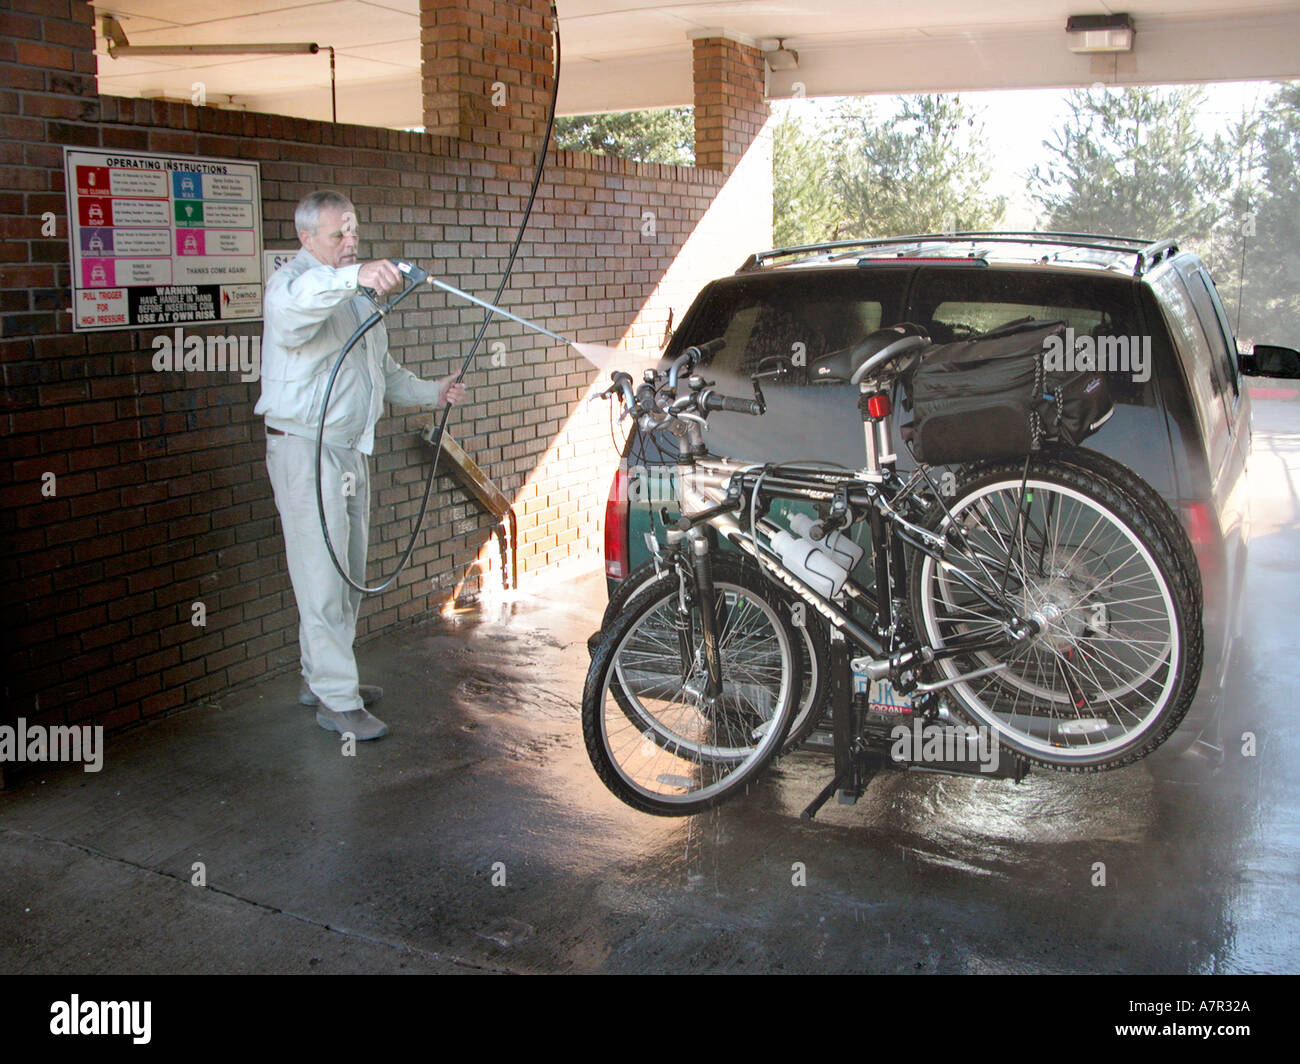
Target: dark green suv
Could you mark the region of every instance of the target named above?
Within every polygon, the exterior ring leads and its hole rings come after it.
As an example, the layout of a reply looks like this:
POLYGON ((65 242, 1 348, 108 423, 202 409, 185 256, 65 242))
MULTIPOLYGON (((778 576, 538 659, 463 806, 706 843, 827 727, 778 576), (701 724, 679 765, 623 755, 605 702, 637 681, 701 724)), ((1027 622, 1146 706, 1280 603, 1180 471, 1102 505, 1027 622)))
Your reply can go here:
MULTIPOLYGON (((1062 320, 1068 329, 1063 357, 1106 373, 1116 412, 1086 446, 1119 461, 1149 484, 1179 519, 1200 565, 1204 598, 1205 658, 1198 698, 1180 734, 1193 740, 1206 727, 1227 673, 1238 624, 1249 522, 1244 472, 1251 445, 1250 404, 1241 374, 1254 372, 1254 356, 1239 356, 1224 309, 1204 264, 1172 242, 1047 233, 966 233, 806 246, 755 254, 733 275, 712 282, 697 296, 664 352, 668 362, 689 346, 726 340, 705 371, 724 394, 745 395, 753 372, 779 358, 795 370, 765 386, 769 411, 760 419, 714 415, 705 438, 714 453, 765 461, 820 460, 858 469, 864 462, 862 424, 853 387, 817 384, 817 359, 855 346, 872 331, 901 322, 919 323, 937 344, 974 337, 1021 318, 1062 320)), ((666 433, 643 434, 634 428, 606 506, 605 568, 611 591, 651 555, 651 538, 663 538, 662 510, 676 518, 671 481, 677 441, 666 433)), ((1260 363, 1299 372, 1300 355, 1283 348, 1260 349, 1260 363)), ((866 551, 858 572, 870 584, 871 553, 864 526, 851 530, 866 551)), ((911 420, 900 395, 892 405, 899 425, 911 420)), ((915 465, 905 448, 898 454, 900 470, 915 465)))

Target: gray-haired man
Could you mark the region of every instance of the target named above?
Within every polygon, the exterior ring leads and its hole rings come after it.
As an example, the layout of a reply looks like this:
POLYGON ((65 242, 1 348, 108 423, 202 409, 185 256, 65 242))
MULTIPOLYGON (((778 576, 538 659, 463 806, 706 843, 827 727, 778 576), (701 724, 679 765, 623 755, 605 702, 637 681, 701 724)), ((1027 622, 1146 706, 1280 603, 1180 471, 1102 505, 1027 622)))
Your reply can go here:
MULTIPOLYGON (((299 701, 319 707, 315 718, 321 727, 369 740, 384 735, 388 728, 363 708, 383 695, 380 688, 359 685, 353 646, 361 595, 344 581, 329 558, 319 522, 315 491, 317 435, 321 401, 330 371, 345 342, 373 309, 357 290, 363 286, 380 293, 401 287, 400 271, 388 260, 357 263, 358 227, 354 205, 340 192, 325 190, 305 196, 295 211, 295 224, 302 247, 297 256, 268 279, 265 293, 261 375, 263 392, 254 412, 266 418, 267 466, 284 532, 289 570, 300 617, 300 646, 303 680, 299 701)), ((321 473, 327 525, 334 550, 356 583, 364 583, 369 527, 368 455, 373 451, 374 429, 385 399, 407 406, 433 406, 461 400, 465 388, 449 377, 439 382, 425 381, 399 366, 389 353, 386 331, 380 322, 353 349, 336 379, 323 435, 321 473)))

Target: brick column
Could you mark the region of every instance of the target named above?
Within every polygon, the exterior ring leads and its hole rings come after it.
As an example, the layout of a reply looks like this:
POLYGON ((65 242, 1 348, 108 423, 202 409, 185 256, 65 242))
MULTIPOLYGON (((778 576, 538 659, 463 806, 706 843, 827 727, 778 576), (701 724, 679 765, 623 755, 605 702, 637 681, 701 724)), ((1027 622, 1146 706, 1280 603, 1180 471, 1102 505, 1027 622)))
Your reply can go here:
POLYGON ((764 58, 759 49, 722 36, 694 38, 694 105, 696 167, 730 172, 745 154, 770 115, 764 96, 764 58))
POLYGON ((421 0, 422 87, 425 131, 510 150, 534 150, 543 131, 549 108, 553 59, 549 0, 421 0))
MULTIPOLYGON (((13 0, 0 15, 0 111, 5 135, 0 147, 0 331, 4 364, 29 357, 24 346, 7 342, 11 337, 49 335, 70 327, 67 290, 70 279, 61 145, 98 145, 99 100, 95 83, 95 42, 91 6, 78 0, 13 0)), ((6 387, 19 383, 16 370, 5 374, 6 387)))

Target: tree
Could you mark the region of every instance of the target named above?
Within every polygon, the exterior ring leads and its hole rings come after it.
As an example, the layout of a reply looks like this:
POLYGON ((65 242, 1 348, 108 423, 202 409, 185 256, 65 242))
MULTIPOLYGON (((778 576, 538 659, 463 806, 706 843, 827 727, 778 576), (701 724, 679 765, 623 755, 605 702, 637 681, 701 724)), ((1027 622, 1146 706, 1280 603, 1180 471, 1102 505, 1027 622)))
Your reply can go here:
POLYGON ((984 190, 991 174, 980 125, 958 95, 903 96, 899 110, 881 123, 870 101, 848 101, 838 109, 832 141, 834 186, 845 222, 842 235, 864 237, 990 229, 1000 223, 1005 207, 1005 198, 988 196, 984 190))
POLYGON ((1216 136, 1212 144, 1213 153, 1221 158, 1228 174, 1229 188, 1224 212, 1217 221, 1206 242, 1187 241, 1203 258, 1216 285, 1236 333, 1253 328, 1252 315, 1246 312, 1245 272, 1256 226, 1256 211, 1261 195, 1259 173, 1260 137, 1265 115, 1257 108, 1246 110, 1229 128, 1226 137, 1216 136))
POLYGON ((814 130, 807 130, 793 109, 788 109, 773 129, 773 233, 775 246, 786 247, 833 239, 836 234, 840 212, 830 181, 830 158, 824 139, 814 130))
POLYGON ((682 165, 694 165, 694 140, 693 107, 671 108, 561 117, 556 120, 554 139, 555 147, 621 157, 643 162, 682 165))
POLYGON ((1256 216, 1244 216, 1243 228, 1257 239, 1247 242, 1246 279, 1251 326, 1248 335, 1260 341, 1300 348, 1300 83, 1280 85, 1265 109, 1259 137, 1261 180, 1256 216))
POLYGON ((1240 343, 1276 342, 1300 347, 1300 85, 1280 85, 1262 109, 1247 110, 1225 135, 1206 138, 1197 128, 1197 113, 1205 98, 1200 88, 1136 88, 1070 94, 1071 115, 1047 145, 1054 157, 1046 167, 1035 167, 1030 176, 1031 193, 1045 213, 1043 228, 1160 238, 1172 235, 1181 246, 1199 254, 1213 277, 1240 343))
POLYGON ((1030 191, 1045 215, 1045 229, 1157 238, 1175 235, 1180 241, 1206 242, 1225 212, 1230 176, 1222 143, 1208 143, 1197 129, 1196 116, 1205 96, 1202 89, 1129 88, 1071 92, 1069 99, 1071 115, 1045 146, 1053 157, 1046 166, 1034 166, 1029 175, 1030 191))

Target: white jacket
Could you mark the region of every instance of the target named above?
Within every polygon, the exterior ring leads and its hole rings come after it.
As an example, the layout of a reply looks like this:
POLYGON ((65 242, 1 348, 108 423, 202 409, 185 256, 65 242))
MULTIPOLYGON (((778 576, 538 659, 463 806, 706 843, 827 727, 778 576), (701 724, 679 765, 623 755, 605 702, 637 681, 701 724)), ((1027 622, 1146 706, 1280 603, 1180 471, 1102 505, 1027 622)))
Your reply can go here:
MULTIPOLYGON (((375 308, 357 291, 360 264, 336 269, 322 264, 304 248, 267 281, 264 302, 264 331, 261 348, 261 396, 253 413, 265 416, 267 426, 294 435, 316 438, 322 398, 333 366, 347 339, 375 308)), ((441 382, 423 380, 402 367, 390 356, 385 325, 381 322, 371 328, 353 348, 334 381, 323 439, 328 444, 355 448, 368 455, 373 452, 375 426, 385 399, 404 406, 438 406, 442 391, 441 382)))

